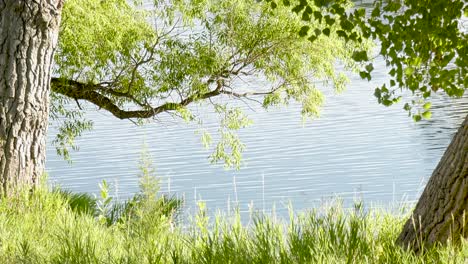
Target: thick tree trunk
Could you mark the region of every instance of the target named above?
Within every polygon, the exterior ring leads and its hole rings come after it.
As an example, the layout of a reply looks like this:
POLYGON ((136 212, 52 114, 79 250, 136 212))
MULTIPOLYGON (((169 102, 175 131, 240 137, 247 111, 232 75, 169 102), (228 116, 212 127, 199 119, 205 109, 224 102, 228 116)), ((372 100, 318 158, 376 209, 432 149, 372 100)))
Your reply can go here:
POLYGON ((435 243, 445 244, 449 239, 455 242, 468 235, 468 114, 465 120, 452 140, 435 170, 432 175, 424 191, 417 204, 412 216, 406 223, 397 241, 405 247, 409 247, 416 251, 420 250, 422 246, 431 245, 435 243))
POLYGON ((43 173, 45 164, 45 157, 46 135, 48 123, 50 81, 52 68, 53 55, 57 42, 61 11, 63 0, 0 0, 0 184, 0 193, 6 194, 9 189, 20 184, 34 184, 43 173))

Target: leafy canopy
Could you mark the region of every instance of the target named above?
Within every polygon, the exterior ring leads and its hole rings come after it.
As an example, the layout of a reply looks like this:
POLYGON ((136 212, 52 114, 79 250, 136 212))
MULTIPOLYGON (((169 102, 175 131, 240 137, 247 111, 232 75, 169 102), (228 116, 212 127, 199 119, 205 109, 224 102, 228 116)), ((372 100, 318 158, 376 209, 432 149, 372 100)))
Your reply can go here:
MULTIPOLYGON (((306 37, 313 43, 321 34, 328 35, 329 29, 309 31, 315 21, 325 21, 330 27, 337 26, 337 34, 344 40, 348 42, 360 43, 366 39, 373 39, 379 42, 380 46, 379 54, 385 59, 391 78, 388 83, 376 88, 374 94, 377 98, 379 103, 388 106, 400 101, 409 89, 412 95, 404 107, 416 121, 431 117, 429 97, 437 92, 443 93, 451 97, 461 97, 468 88, 468 35, 461 25, 462 16, 468 17, 468 3, 463 0, 403 0, 375 1, 370 12, 366 13, 365 8, 359 8, 351 12, 345 10, 347 2, 339 0, 290 1, 284 0, 283 3, 290 5, 292 11, 297 13, 304 21, 308 21, 312 25, 306 25, 298 31, 298 35, 306 37)), ((360 76, 370 81, 373 68, 371 57, 366 50, 354 52, 353 58, 356 62, 361 64, 360 76)), ((273 9, 277 6, 274 1, 267 0, 273 9)))
MULTIPOLYGON (((294 101, 301 104, 303 117, 317 117, 324 100, 322 93, 317 85, 317 81, 333 86, 336 91, 343 90, 347 80, 345 75, 334 70, 338 62, 345 65, 347 69, 357 71, 359 66, 352 58, 358 52, 367 51, 371 45, 364 40, 357 42, 346 41, 341 36, 339 24, 331 24, 326 19, 305 21, 292 12, 288 3, 277 3, 273 10, 270 3, 251 0, 180 0, 147 2, 118 0, 68 0, 65 5, 52 87, 54 103, 52 116, 62 121, 62 129, 56 141, 59 152, 67 156, 69 147, 75 137, 91 126, 91 121, 83 119, 82 101, 86 101, 84 108, 93 104, 120 119, 129 119, 139 123, 146 119, 152 119, 161 114, 171 115, 199 125, 203 142, 214 151, 211 157, 212 162, 223 161, 227 167, 239 167, 241 154, 244 147, 234 131, 251 124, 236 101, 247 100, 258 102, 265 108, 294 101), (203 127, 203 120, 192 104, 211 105, 220 118, 218 134, 221 140, 211 147, 211 137, 203 127), (325 34, 316 36, 313 40, 302 37, 308 33, 305 27, 325 34), (249 79, 263 81, 245 82, 249 79), (71 104, 71 100, 76 100, 76 105, 71 104)), ((313 10, 321 10, 320 6, 306 5, 313 10)))

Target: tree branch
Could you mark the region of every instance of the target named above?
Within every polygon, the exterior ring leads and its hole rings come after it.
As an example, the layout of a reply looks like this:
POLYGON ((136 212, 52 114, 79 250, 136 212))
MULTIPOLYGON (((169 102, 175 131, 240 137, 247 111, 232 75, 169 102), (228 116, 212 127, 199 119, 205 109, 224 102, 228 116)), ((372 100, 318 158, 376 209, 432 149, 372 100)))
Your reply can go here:
POLYGON ((221 86, 219 86, 214 90, 209 92, 188 97, 178 102, 168 102, 156 107, 150 107, 148 104, 148 109, 144 110, 123 110, 110 99, 96 91, 106 89, 99 85, 82 83, 77 81, 57 78, 52 78, 51 83, 52 91, 77 100, 85 100, 92 103, 97 106, 108 111, 116 117, 120 119, 141 118, 151 118, 163 112, 174 111, 186 106, 193 102, 198 100, 210 98, 221 94, 221 86))

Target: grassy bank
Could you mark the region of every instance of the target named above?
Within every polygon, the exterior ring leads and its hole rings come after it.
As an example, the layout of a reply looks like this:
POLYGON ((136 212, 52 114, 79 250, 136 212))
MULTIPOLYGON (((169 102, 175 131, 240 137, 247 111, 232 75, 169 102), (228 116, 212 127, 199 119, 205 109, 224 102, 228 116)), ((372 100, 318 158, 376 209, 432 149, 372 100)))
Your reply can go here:
POLYGON ((194 216, 191 224, 182 226, 175 220, 174 214, 178 205, 177 201, 158 196, 156 186, 148 188, 127 203, 117 205, 109 199, 104 185, 102 197, 97 200, 85 195, 77 195, 42 187, 33 192, 19 192, 12 197, 0 200, 0 263, 275 263, 464 263, 468 256, 468 247, 464 244, 459 248, 450 247, 426 249, 423 254, 417 256, 400 248, 394 242, 405 219, 383 212, 372 211, 364 213, 360 210, 345 211, 338 206, 319 212, 301 213, 295 216, 291 211, 291 221, 281 221, 272 216, 253 214, 249 224, 242 224, 238 213, 228 217, 208 218, 202 204, 198 214, 194 216))

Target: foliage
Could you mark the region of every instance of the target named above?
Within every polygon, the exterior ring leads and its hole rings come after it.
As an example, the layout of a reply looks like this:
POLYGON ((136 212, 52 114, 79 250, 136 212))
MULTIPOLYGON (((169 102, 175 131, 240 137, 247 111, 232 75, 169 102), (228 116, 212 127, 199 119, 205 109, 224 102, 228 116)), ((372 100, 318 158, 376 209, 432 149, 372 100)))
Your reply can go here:
MULTIPOLYGON (((374 6, 367 16, 365 8, 358 8, 351 12, 346 11, 346 1, 338 0, 319 0, 311 1, 301 0, 299 1, 282 1, 291 5, 291 10, 299 14, 304 21, 326 21, 328 26, 339 25, 337 32, 345 41, 359 43, 366 39, 373 39, 379 42, 380 46, 379 55, 383 56, 389 69, 390 79, 389 83, 376 88, 374 94, 380 103, 386 106, 399 102, 408 89, 412 94, 404 107, 415 120, 427 119, 431 117, 429 97, 433 94, 440 91, 451 97, 461 97, 468 88, 468 33, 464 32, 460 24, 462 16, 468 14, 468 4, 462 0, 440 0, 432 1, 406 0, 374 1, 374 6)), ((371 80, 371 73, 374 68, 371 62, 373 58, 364 50, 353 53, 353 59, 361 65, 360 77, 371 80)), ((309 36, 308 39, 313 42, 321 34, 328 35, 329 29, 318 30, 308 33, 311 26, 307 25, 297 32, 301 36, 309 36)))
MULTIPOLYGON (((279 3, 273 11, 269 4, 251 0, 222 1, 192 0, 155 1, 151 4, 118 0, 101 1, 93 0, 80 1, 70 0, 65 3, 58 47, 52 89, 55 98, 76 100, 77 106, 73 109, 62 107, 52 108, 60 116, 66 116, 68 111, 80 114, 82 106, 89 108, 89 104, 79 104, 86 101, 122 119, 131 119, 137 122, 165 113, 199 125, 203 130, 203 119, 191 104, 211 105, 220 118, 219 141, 209 146, 213 151, 212 162, 224 162, 227 167, 239 167, 243 146, 234 132, 250 124, 236 101, 245 100, 256 101, 266 108, 295 101, 301 104, 303 117, 317 117, 324 99, 317 81, 332 85, 337 92, 343 90, 348 78, 342 73, 337 73, 335 69, 337 62, 344 64, 348 70, 358 70, 352 56, 355 52, 369 49, 369 42, 353 43, 341 40, 335 26, 328 26, 328 37, 319 37, 312 43, 296 34, 306 23, 289 11, 289 7, 279 3), (254 82, 247 80, 263 80, 254 82)), ((61 153, 68 155, 67 147, 78 134, 89 128, 82 122, 64 123, 66 130, 59 130, 58 146, 61 153)), ((327 27, 326 22, 314 21, 306 24, 321 29, 327 27)))
POLYGON ((100 185, 100 197, 94 197, 87 193, 75 193, 56 187, 52 192, 53 195, 58 194, 65 202, 65 206, 71 210, 74 214, 91 216, 96 218, 102 224, 109 226, 127 221, 131 221, 144 215, 163 216, 168 219, 176 220, 178 212, 182 205, 182 201, 173 197, 159 194, 159 181, 152 166, 149 156, 145 148, 142 154, 140 169, 141 173, 140 178, 140 192, 136 193, 132 198, 126 201, 116 201, 110 194, 110 186, 104 179, 100 185))
POLYGON ((57 126, 58 132, 52 143, 56 147, 57 155, 61 156, 66 160, 71 163, 72 161, 70 154, 70 148, 76 151, 80 148, 75 143, 75 139, 80 136, 83 132, 90 131, 93 125, 92 121, 84 118, 84 112, 70 108, 70 98, 69 98, 52 93, 51 98, 51 106, 50 117, 57 126))
POLYGON ((70 200, 58 192, 51 192, 43 187, 36 189, 31 195, 28 190, 8 198, 3 197, 0 201, 0 262, 5 263, 462 263, 468 256, 468 248, 465 241, 459 248, 454 246, 426 248, 421 254, 417 255, 396 245, 395 241, 405 217, 374 210, 364 211, 359 207, 353 210, 343 209, 337 204, 314 211, 295 214, 290 210, 291 219, 284 221, 276 217, 253 212, 250 219, 241 219, 238 210, 228 216, 217 215, 212 222, 202 206, 193 223, 188 226, 178 226, 167 215, 150 210, 140 210, 137 217, 125 217, 118 221, 106 224, 93 215, 77 211, 68 206, 70 200))

